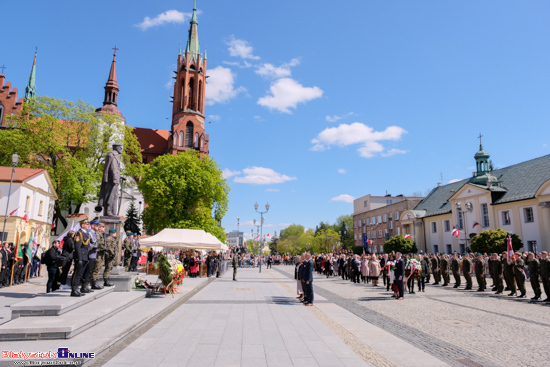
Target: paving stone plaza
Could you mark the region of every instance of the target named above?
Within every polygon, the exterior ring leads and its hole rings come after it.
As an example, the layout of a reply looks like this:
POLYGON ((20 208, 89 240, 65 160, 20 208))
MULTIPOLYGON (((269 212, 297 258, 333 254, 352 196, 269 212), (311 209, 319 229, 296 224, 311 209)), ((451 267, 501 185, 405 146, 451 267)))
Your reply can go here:
MULTIPOLYGON (((279 265, 259 273, 257 268, 238 269, 237 282, 232 281, 230 272, 217 279, 185 279, 180 299, 160 298, 147 299, 149 308, 160 302, 176 302, 177 307, 161 311, 123 338, 113 343, 93 360, 88 360, 85 365, 100 366, 511 366, 546 366, 549 360, 548 337, 550 329, 549 307, 543 303, 495 295, 491 292, 480 293, 430 285, 424 293, 406 294, 404 301, 395 301, 383 286, 375 287, 317 275, 314 282, 315 298, 314 307, 304 307, 295 297, 294 266, 279 265)), ((3 343, 3 347, 22 351, 57 349, 61 345, 82 351, 85 345, 100 345, 94 341, 104 339, 108 329, 108 323, 99 336, 93 328, 71 339, 9 342, 3 343)), ((5 309, 30 295, 26 292, 35 291, 41 282, 35 279, 21 294, 11 293, 2 300, 2 318, 6 318, 5 309)), ((121 315, 112 325, 122 325, 125 316, 121 315)))

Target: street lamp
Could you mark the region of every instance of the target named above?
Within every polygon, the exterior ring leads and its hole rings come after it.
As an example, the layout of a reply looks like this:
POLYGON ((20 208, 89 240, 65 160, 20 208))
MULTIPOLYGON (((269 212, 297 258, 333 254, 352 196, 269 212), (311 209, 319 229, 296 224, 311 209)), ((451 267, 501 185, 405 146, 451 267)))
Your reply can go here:
POLYGON ((462 211, 462 206, 461 202, 456 202, 455 205, 458 211, 462 212, 464 215, 462 228, 459 229, 465 229, 465 240, 464 238, 466 248, 469 248, 468 243, 468 228, 467 215, 467 211, 469 211, 473 208, 471 202, 466 202, 465 205, 466 211, 462 211))
POLYGON ((11 194, 11 190, 13 179, 15 168, 18 164, 19 160, 19 156, 15 153, 11 156, 12 162, 12 171, 10 183, 7 200, 6 210, 5 217, 2 234, 2 239, 0 240, 4 241, 8 239, 6 234, 5 236, 6 221, 7 223, 8 213, 9 203, 11 194), (4 239, 4 235, 6 238, 6 239, 4 239))
POLYGON ((264 219, 263 214, 267 213, 269 210, 270 206, 267 202, 266 204, 265 207, 266 210, 262 212, 263 211, 258 211, 258 204, 257 201, 254 205, 255 211, 260 214, 261 218, 261 219, 260 228, 261 226, 260 239, 261 242, 260 247, 260 263, 259 272, 261 272, 261 262, 262 264, 261 250, 263 250, 263 238, 262 240, 263 234, 263 225, 264 219))
POLYGON ((237 217, 238 224, 237 222, 238 228, 238 243, 237 247, 240 247, 241 244, 240 239, 240 217, 237 217))

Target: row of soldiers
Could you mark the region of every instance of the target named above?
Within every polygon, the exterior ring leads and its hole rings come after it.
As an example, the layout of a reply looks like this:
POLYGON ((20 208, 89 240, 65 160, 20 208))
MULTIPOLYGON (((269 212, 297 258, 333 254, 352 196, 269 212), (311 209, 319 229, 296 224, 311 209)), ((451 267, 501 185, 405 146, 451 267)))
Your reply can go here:
POLYGON ((524 257, 519 251, 510 257, 506 251, 501 254, 493 253, 486 259, 482 254, 465 253, 460 259, 457 253, 450 255, 440 255, 432 254, 430 260, 426 274, 429 283, 431 273, 434 277, 434 285, 443 282, 442 286, 448 286, 450 282, 450 275, 453 275, 455 282, 454 288, 460 287, 461 283, 461 272, 466 280, 466 290, 472 289, 472 275, 475 275, 478 285, 477 291, 481 292, 486 290, 487 286, 486 277, 487 269, 493 281, 492 290, 501 295, 506 290, 510 291, 509 296, 526 297, 525 283, 527 278, 525 271, 526 265, 529 273, 529 279, 535 295, 532 300, 539 300, 542 295, 540 281, 541 279, 546 296, 545 302, 550 302, 550 259, 547 252, 543 251, 538 259, 533 252, 524 257), (520 295, 516 294, 519 289, 520 295))
POLYGON ((14 244, 5 242, 0 248, 0 288, 7 287, 11 285, 16 285, 24 282, 30 276, 30 263, 29 259, 26 255, 26 249, 27 245, 23 244, 21 250, 24 255, 20 260, 16 260, 14 244))
POLYGON ((138 261, 141 256, 141 251, 139 243, 139 238, 137 233, 133 233, 130 231, 126 231, 126 238, 123 243, 124 253, 124 267, 127 272, 137 271, 137 267, 138 261))

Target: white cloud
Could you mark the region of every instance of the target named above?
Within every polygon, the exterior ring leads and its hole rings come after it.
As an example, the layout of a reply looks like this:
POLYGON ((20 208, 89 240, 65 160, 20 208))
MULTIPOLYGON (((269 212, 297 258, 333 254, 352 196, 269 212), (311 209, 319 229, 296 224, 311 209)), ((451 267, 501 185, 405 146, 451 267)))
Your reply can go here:
POLYGON ((163 86, 167 89, 169 89, 173 88, 174 84, 174 80, 170 80, 163 86))
POLYGON ((353 203, 354 197, 350 195, 345 194, 341 194, 343 195, 340 195, 331 199, 330 201, 333 202, 340 202, 353 203))
POLYGON ((288 77, 291 76, 291 72, 290 68, 299 64, 300 60, 296 58, 290 61, 290 62, 282 64, 282 65, 277 67, 269 63, 265 63, 259 66, 255 72, 258 74, 267 78, 272 78, 276 79, 284 77, 288 77))
POLYGON ((341 174, 346 174, 347 172, 347 170, 345 169, 338 169, 338 173, 341 174))
POLYGON ((399 154, 404 154, 408 153, 407 151, 393 148, 383 153, 381 153, 382 156, 387 157, 394 156, 392 155, 399 154))
POLYGON ((350 112, 343 115, 339 116, 338 115, 328 116, 325 117, 326 121, 331 122, 336 122, 344 118, 349 117, 355 115, 353 112, 350 112))
POLYGON ((232 171, 227 168, 225 168, 222 172, 223 177, 226 178, 226 179, 237 175, 242 173, 239 171, 232 171))
POLYGON ((296 81, 290 78, 282 78, 273 83, 270 88, 271 94, 261 98, 258 100, 258 104, 273 110, 274 109, 284 113, 291 113, 290 108, 296 108, 298 103, 304 103, 322 96, 324 92, 318 87, 304 87, 296 81))
POLYGON ((209 115, 208 118, 209 120, 214 121, 219 121, 221 118, 221 116, 217 115, 209 115))
POLYGON ((191 18, 192 14, 190 13, 186 13, 175 10, 169 10, 160 14, 153 18, 145 17, 143 21, 135 26, 140 28, 144 31, 150 28, 162 25, 168 23, 184 23, 187 19, 191 18))
POLYGON ((249 45, 247 41, 239 39, 236 39, 232 36, 231 40, 226 43, 229 47, 230 56, 236 57, 240 57, 246 59, 259 60, 261 57, 253 55, 253 47, 249 45))
POLYGON ((280 192, 280 190, 278 189, 269 188, 265 190, 267 191, 265 192, 280 192))
MULTIPOLYGON (((373 157, 376 153, 380 153, 384 152, 384 147, 378 141, 391 140, 396 141, 401 139, 402 135, 406 133, 404 129, 398 126, 392 126, 388 127, 383 131, 376 131, 371 127, 362 123, 356 122, 351 124, 342 124, 337 127, 328 128, 319 133, 318 136, 311 141, 314 145, 310 150, 317 151, 321 151, 333 145, 346 146, 357 144, 361 145, 358 151, 362 157, 369 158, 373 157)), ((392 149, 384 153, 392 155, 402 152, 396 149, 392 149)))
POLYGON ((265 121, 265 119, 258 115, 254 115, 256 116, 253 116, 253 119, 257 121, 265 121))
POLYGON ((244 183, 261 185, 265 185, 282 183, 287 181, 296 180, 296 177, 291 177, 275 172, 273 169, 253 166, 255 167, 243 169, 244 177, 235 177, 234 182, 240 183, 244 183))
POLYGON ((247 90, 243 87, 234 88, 235 80, 234 73, 228 68, 218 66, 209 71, 208 87, 206 89, 206 105, 212 105, 216 103, 224 103, 235 97, 240 93, 247 90))
POLYGON ((449 184, 461 181, 461 179, 452 179, 447 183, 449 184))

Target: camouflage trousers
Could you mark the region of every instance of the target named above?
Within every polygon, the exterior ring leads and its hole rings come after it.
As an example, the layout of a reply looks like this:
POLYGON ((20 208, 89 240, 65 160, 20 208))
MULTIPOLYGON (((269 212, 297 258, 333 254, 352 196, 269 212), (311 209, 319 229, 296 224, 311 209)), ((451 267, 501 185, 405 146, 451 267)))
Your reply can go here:
POLYGON ((132 257, 132 253, 130 252, 126 252, 125 250, 124 257, 124 265, 125 271, 128 271, 129 269, 132 257))
POLYGON ((466 289, 471 289, 473 285, 471 274, 467 273, 469 272, 464 272, 464 276, 466 281, 466 289))
POLYGON ((237 272, 237 268, 235 266, 233 269, 233 279, 236 279, 237 272))
POLYGON ((99 275, 103 266, 106 266, 103 274, 103 279, 109 279, 113 265, 113 256, 107 253, 103 252, 98 252, 97 258, 93 269, 91 278, 93 282, 99 280, 99 275))
POLYGON ((461 284, 461 280, 460 273, 458 272, 453 272, 453 274, 455 281, 455 286, 459 287, 461 284))

